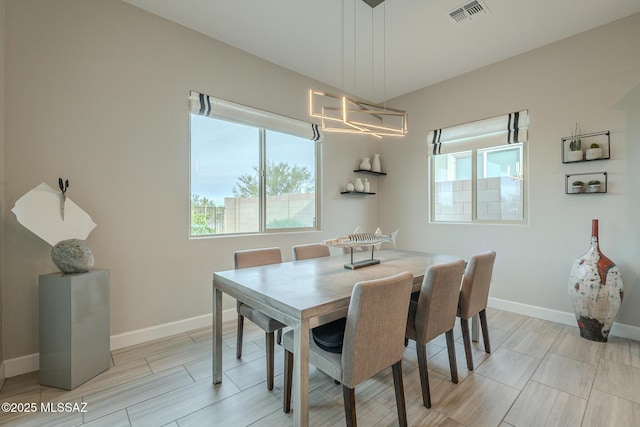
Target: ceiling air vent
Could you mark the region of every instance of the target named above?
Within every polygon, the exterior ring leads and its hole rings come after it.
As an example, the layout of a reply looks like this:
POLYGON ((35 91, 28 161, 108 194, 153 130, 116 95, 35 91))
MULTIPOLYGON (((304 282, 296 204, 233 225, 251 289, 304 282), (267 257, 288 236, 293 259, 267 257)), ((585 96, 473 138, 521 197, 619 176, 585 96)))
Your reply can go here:
POLYGON ((485 3, 479 0, 474 0, 459 6, 453 10, 449 12, 449 16, 451 20, 457 24, 463 24, 474 19, 476 19, 489 11, 485 3))

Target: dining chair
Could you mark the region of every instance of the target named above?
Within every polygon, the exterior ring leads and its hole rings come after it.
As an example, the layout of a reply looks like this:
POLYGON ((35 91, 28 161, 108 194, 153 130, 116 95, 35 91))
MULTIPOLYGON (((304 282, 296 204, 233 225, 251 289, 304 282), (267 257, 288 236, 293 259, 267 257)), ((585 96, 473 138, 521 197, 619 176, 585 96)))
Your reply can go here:
POLYGON ((458 309, 457 317, 460 317, 460 323, 463 339, 468 370, 473 370, 474 368, 468 320, 473 316, 478 314, 482 331, 485 353, 491 353, 490 341, 489 336, 486 314, 487 303, 493 268, 496 256, 496 251, 488 251, 484 253, 472 256, 469 261, 466 267, 459 296, 458 309))
POLYGON ((292 248, 293 261, 324 257, 330 256, 330 251, 328 246, 318 243, 311 243, 313 244, 294 245, 292 248))
MULTIPOLYGON (((285 325, 244 303, 237 301, 237 308, 238 317, 237 324, 237 342, 236 357, 241 359, 242 350, 244 318, 248 319, 265 331, 267 379, 267 389, 272 391, 274 380, 274 331, 279 331, 279 335, 285 325)), ((236 269, 281 263, 282 259, 280 248, 269 248, 238 251, 234 252, 234 264, 236 269)))
POLYGON ((458 383, 458 378, 453 331, 455 324, 460 285, 465 267, 465 262, 461 259, 453 262, 435 265, 428 268, 425 273, 419 296, 417 301, 411 300, 406 326, 406 338, 415 340, 423 401, 424 407, 431 408, 431 403, 426 352, 426 343, 445 332, 450 366, 451 379, 453 383, 458 383))
MULTIPOLYGON (((312 329, 313 340, 320 345, 322 349, 337 352, 341 352, 343 342, 343 338, 345 323, 345 318, 341 318, 334 321, 317 327, 312 329)), ((294 261, 304 260, 316 258, 326 257, 330 256, 330 251, 328 246, 317 243, 312 244, 296 245, 292 247, 292 252, 294 261)))
MULTIPOLYGON (((342 383, 345 414, 347 426, 356 426, 355 387, 388 367, 392 367, 398 417, 401 426, 407 426, 401 363, 403 354, 403 335, 413 278, 412 274, 405 272, 385 278, 375 279, 356 283, 352 291, 345 328, 343 349, 341 354, 324 351, 309 337, 309 362, 334 379, 342 383)), ((283 409, 286 414, 291 410, 291 391, 293 364, 293 331, 288 331, 283 336, 283 346, 285 350, 285 371, 283 401, 283 409)))

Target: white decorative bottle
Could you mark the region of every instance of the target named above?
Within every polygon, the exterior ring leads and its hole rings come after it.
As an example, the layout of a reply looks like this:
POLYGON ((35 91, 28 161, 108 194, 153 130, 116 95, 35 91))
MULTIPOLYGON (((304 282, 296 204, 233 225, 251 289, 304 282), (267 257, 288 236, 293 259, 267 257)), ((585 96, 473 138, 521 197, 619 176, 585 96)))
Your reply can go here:
POLYGON ((370 191, 370 183, 366 177, 364 180, 364 192, 369 193, 370 191))
POLYGON ((379 154, 375 154, 373 160, 371 168, 372 171, 377 172, 381 172, 380 156, 379 154))
POLYGON ((363 192, 364 188, 364 185, 361 178, 357 178, 354 186, 355 187, 355 191, 359 192, 363 192))
POLYGON ((359 167, 360 170, 367 170, 367 171, 371 170, 372 166, 371 165, 369 156, 362 159, 362 160, 359 167))

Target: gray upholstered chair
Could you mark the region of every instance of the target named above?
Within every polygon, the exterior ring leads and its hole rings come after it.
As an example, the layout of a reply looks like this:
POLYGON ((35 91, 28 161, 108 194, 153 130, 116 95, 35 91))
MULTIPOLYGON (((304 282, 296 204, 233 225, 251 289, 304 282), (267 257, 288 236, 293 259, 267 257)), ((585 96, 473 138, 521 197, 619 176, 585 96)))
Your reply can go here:
MULTIPOLYGON (((342 382, 346 421, 348 426, 356 426, 355 394, 354 390, 357 385, 374 376, 385 368, 392 367, 395 389, 398 415, 401 427, 407 425, 401 364, 403 353, 403 343, 407 312, 413 279, 410 273, 406 272, 389 277, 356 283, 353 289, 348 311, 343 344, 342 354, 328 352, 318 347, 310 335, 309 340, 309 362, 334 379, 342 382)), ((285 370, 283 411, 290 412, 293 362, 293 331, 287 331, 283 337, 283 345, 285 349, 285 370)))
MULTIPOLYGON (((237 342, 236 357, 241 359, 243 334, 244 318, 248 319, 265 331, 267 374, 267 386, 268 390, 273 390, 274 374, 274 331, 279 331, 279 335, 282 329, 285 325, 257 310, 243 303, 238 301, 237 306, 238 317, 237 324, 237 342)), ((234 264, 236 269, 246 268, 272 264, 281 263, 282 259, 280 248, 271 248, 237 251, 234 254, 234 264)))
POLYGON ((482 331, 485 350, 486 354, 491 352, 488 328, 486 314, 487 303, 493 268, 496 256, 496 251, 489 251, 482 254, 475 255, 471 257, 466 267, 459 296, 458 311, 465 350, 467 365, 469 370, 474 370, 468 319, 477 314, 478 314, 482 331))
POLYGON ((431 408, 431 402, 428 375, 426 351, 426 344, 434 338, 445 333, 452 381, 457 384, 458 379, 453 330, 455 323, 460 285, 465 267, 465 262, 461 259, 453 262, 437 265, 427 268, 417 302, 411 299, 406 327, 406 338, 415 340, 422 393, 423 403, 427 408, 431 408))
POLYGON ((318 243, 314 243, 312 244, 296 245, 292 247, 292 253, 294 261, 301 260, 330 256, 330 251, 328 246, 318 243))

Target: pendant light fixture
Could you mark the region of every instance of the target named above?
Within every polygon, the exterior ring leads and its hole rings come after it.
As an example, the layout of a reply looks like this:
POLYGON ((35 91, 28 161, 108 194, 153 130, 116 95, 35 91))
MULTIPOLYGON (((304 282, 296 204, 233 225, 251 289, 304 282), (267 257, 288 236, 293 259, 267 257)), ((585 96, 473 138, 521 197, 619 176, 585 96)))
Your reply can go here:
MULTIPOLYGON (((386 136, 404 136, 407 132, 407 112, 372 103, 350 96, 333 94, 322 91, 311 89, 309 94, 310 106, 310 115, 321 119, 322 131, 333 132, 354 133, 372 135, 379 138, 386 136)), ((342 75, 344 75, 344 0, 343 0, 341 17, 342 31, 341 36, 342 40, 342 55, 341 59, 342 75)), ((385 0, 362 0, 368 5, 372 7, 372 27, 373 25, 373 9, 385 0)), ((385 54, 383 62, 383 80, 386 80, 386 45, 383 50, 385 54)), ((386 27, 386 8, 384 21, 386 27)), ((355 80, 355 66, 354 68, 354 82, 355 80)))

